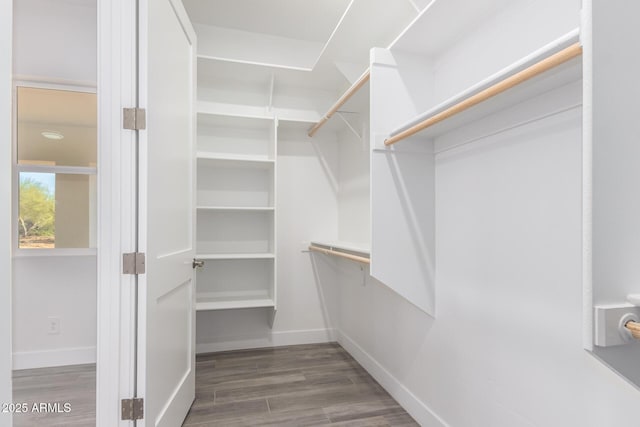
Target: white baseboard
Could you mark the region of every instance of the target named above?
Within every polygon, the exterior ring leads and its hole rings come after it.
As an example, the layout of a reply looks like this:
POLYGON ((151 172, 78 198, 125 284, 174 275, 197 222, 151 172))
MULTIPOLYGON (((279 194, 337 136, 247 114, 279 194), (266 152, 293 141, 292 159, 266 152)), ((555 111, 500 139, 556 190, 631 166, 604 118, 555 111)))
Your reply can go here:
POLYGON ((448 424, 420 400, 397 379, 369 354, 347 335, 337 329, 335 333, 337 340, 348 353, 379 382, 382 387, 422 426, 427 427, 448 427, 448 424))
POLYGON ((306 330, 274 332, 263 338, 246 338, 240 337, 229 341, 210 343, 200 343, 196 345, 196 354, 224 351, 281 346, 308 344, 331 342, 336 341, 335 331, 332 329, 316 329, 314 330, 306 330))
POLYGON ((96 363, 96 347, 82 347, 80 348, 69 348, 57 350, 50 350, 23 352, 17 352, 13 353, 13 369, 15 370, 62 366, 82 364, 96 363))

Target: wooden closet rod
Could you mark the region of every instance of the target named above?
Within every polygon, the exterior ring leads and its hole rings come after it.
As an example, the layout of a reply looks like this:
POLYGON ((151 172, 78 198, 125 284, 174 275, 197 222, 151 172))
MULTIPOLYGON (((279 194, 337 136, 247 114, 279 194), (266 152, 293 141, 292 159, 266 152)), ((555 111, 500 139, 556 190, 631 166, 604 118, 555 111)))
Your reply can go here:
POLYGON ((312 137, 332 116, 334 114, 370 79, 370 71, 368 68, 363 74, 334 104, 323 117, 322 119, 315 124, 308 132, 308 136, 312 137))
POLYGON ((329 255, 337 256, 345 258, 351 260, 367 264, 370 264, 370 260, 371 259, 343 252, 335 251, 331 249, 324 248, 313 245, 310 245, 309 248, 310 251, 314 251, 329 255))
POLYGON ((631 332, 632 336, 636 339, 640 339, 640 323, 634 321, 630 321, 625 324, 626 328, 631 332))
POLYGON ((515 86, 566 62, 582 54, 582 45, 578 42, 566 48, 495 84, 430 117, 415 125, 385 140, 384 145, 390 146, 427 128, 445 120, 484 101, 508 90, 515 86))

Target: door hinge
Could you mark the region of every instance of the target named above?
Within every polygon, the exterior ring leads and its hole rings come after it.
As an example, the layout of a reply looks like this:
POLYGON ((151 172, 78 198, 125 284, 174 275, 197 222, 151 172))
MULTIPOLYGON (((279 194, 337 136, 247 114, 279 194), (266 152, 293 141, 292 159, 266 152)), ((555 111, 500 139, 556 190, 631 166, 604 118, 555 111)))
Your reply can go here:
POLYGON ((146 129, 146 110, 142 108, 123 108, 123 128, 131 130, 142 130, 146 129))
POLYGON ((121 404, 121 420, 138 420, 143 419, 144 413, 144 399, 140 398, 132 398, 130 399, 122 399, 121 404))
POLYGON ((123 254, 123 274, 131 274, 136 275, 145 273, 145 253, 141 253, 127 253, 123 254))

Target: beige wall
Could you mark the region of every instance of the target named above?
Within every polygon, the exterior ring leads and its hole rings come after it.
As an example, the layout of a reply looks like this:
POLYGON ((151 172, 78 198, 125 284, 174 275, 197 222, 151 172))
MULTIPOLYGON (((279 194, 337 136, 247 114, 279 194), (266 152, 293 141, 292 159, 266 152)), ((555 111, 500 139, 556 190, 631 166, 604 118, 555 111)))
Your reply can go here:
POLYGON ((78 248, 89 247, 90 241, 90 181, 88 175, 57 174, 55 196, 56 201, 55 240, 55 248, 78 248))

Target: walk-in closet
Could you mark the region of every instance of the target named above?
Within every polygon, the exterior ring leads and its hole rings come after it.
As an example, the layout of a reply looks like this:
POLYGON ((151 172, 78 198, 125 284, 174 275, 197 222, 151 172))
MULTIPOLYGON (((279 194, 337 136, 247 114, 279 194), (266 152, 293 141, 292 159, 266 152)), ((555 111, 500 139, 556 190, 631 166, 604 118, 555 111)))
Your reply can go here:
MULTIPOLYGON (((36 9, 41 0, 2 0, 13 6, 13 58, 2 77, 12 82, 1 121, 15 109, 15 89, 27 82, 78 88, 97 95, 97 142, 94 163, 78 166, 21 158, 12 117, 13 142, 0 156, 12 175, 5 189, 12 209, 0 215, 12 247, 5 259, 10 291, 8 343, 13 391, 0 389, 3 406, 0 425, 131 426, 389 426, 464 427, 564 426, 619 427, 636 425, 640 383, 640 269, 640 221, 637 128, 640 61, 635 24, 640 7, 630 2, 594 0, 54 0, 36 9), (63 167, 60 173, 89 175, 89 243, 82 248, 24 249, 20 175, 63 167), (65 26, 70 48, 35 50, 54 9, 65 26), (42 258, 70 276, 67 282, 42 269, 42 258), (53 280, 33 305, 35 281, 53 280), (84 325, 82 333, 69 333, 67 318, 84 325), (43 413, 34 413, 34 401, 52 405, 43 413), (50 335, 61 326, 68 342, 50 335), (64 315, 60 304, 79 306, 64 315)), ((64 134, 52 122, 33 136, 64 134)), ((55 207, 66 218, 62 200, 55 207)))

